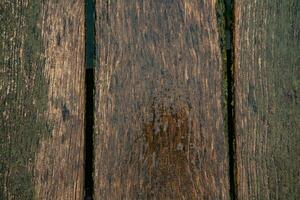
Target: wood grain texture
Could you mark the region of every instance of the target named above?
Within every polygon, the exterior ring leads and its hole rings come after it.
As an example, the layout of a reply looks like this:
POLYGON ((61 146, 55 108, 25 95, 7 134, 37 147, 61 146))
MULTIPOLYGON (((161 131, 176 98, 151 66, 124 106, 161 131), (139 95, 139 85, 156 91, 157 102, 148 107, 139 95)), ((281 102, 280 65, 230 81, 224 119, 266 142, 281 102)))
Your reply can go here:
POLYGON ((250 0, 235 1, 235 38, 234 42, 235 50, 236 119, 237 171, 237 177, 238 199, 268 199, 272 200, 281 199, 300 199, 300 144, 300 110, 299 106, 300 82, 300 1, 296 0, 281 1, 277 0, 254 1, 250 0))
POLYGON ((0 40, 1 49, 0 54, 0 139, 0 199, 65 199, 82 199, 83 194, 84 111, 84 0, 61 1, 51 0, 47 1, 29 0, 2 0, 0 4, 1 31, 0 40))
POLYGON ((95 199, 229 199, 228 166, 227 148, 222 109, 222 73, 223 67, 219 40, 215 1, 179 0, 129 1, 131 0, 116 1, 96 0, 96 48, 95 91, 95 170, 94 174, 95 190, 95 199))

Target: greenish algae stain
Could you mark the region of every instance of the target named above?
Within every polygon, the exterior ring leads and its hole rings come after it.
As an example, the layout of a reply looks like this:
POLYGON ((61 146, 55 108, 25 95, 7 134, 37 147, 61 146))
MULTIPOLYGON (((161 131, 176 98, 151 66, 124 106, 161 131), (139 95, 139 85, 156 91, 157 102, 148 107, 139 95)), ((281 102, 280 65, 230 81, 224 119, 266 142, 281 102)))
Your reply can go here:
POLYGON ((241 2, 235 1, 240 10, 236 12, 238 20, 237 33, 240 39, 235 41, 240 54, 238 58, 240 71, 237 72, 237 85, 243 93, 239 94, 238 99, 243 95, 249 95, 244 99, 247 101, 240 100, 240 104, 237 108, 237 118, 239 122, 246 121, 244 125, 239 124, 237 132, 239 141, 242 145, 237 149, 240 153, 240 176, 238 188, 243 192, 239 193, 239 199, 285 199, 289 200, 300 199, 300 172, 299 167, 300 161, 299 157, 300 153, 300 137, 299 132, 300 126, 299 91, 300 70, 299 66, 300 60, 300 28, 299 17, 300 1, 296 0, 284 1, 277 0, 273 1, 254 1, 249 0, 241 2))
MULTIPOLYGON (((296 0, 291 1, 284 1, 280 2, 280 9, 275 8, 274 3, 270 3, 268 7, 274 6, 271 11, 276 10, 276 17, 267 18, 268 22, 267 32, 270 36, 274 30, 274 37, 267 37, 266 44, 270 48, 266 54, 266 61, 268 68, 266 74, 270 83, 269 87, 270 99, 267 106, 258 98, 257 104, 258 108, 265 109, 263 114, 261 112, 262 120, 265 120, 268 126, 268 142, 269 148, 267 154, 263 155, 266 162, 268 179, 271 191, 278 191, 278 194, 270 193, 270 199, 300 199, 299 189, 300 185, 300 172, 299 167, 300 161, 299 157, 300 151, 300 138, 299 134, 300 126, 300 108, 299 110, 300 100, 299 96, 300 90, 299 84, 300 76, 300 69, 299 65, 300 57, 300 32, 299 16, 300 2, 296 0)), ((257 95, 263 95, 257 90, 257 95)), ((264 180, 259 180, 261 184, 264 180)))
MULTIPOLYGON (((227 104, 228 94, 227 87, 228 89, 227 70, 227 62, 226 43, 226 35, 225 28, 226 30, 225 19, 225 7, 224 0, 217 0, 216 5, 216 17, 218 25, 219 41, 221 53, 222 63, 222 104, 223 112, 224 126, 224 130, 227 131, 228 129, 227 109, 227 104)), ((228 134, 227 132, 226 135, 228 134)))
POLYGON ((34 199, 34 184, 33 175, 35 159, 34 157, 38 146, 39 140, 47 133, 51 132, 50 126, 45 119, 44 115, 47 107, 48 91, 47 93, 48 86, 43 71, 44 68, 43 47, 41 32, 37 25, 39 20, 42 7, 41 1, 29 0, 27 4, 18 0, 14 0, 0 3, 1 32, 0 39, 0 142, 0 199, 34 199))

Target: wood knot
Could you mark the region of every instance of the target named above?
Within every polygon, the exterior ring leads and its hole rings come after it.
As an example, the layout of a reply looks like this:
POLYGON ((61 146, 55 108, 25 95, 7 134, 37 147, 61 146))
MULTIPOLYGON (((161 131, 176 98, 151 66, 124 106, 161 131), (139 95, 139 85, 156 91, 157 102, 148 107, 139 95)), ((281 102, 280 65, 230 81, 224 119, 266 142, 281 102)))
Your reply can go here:
POLYGON ((162 105, 153 105, 152 112, 152 119, 144 124, 144 128, 143 132, 147 142, 148 148, 148 153, 152 153, 155 152, 162 155, 169 154, 173 152, 182 151, 182 152, 186 150, 188 139, 189 127, 188 112, 187 108, 183 106, 175 107, 174 106, 166 107, 162 105))
POLYGON ((63 121, 64 121, 69 118, 70 114, 70 112, 67 106, 64 104, 62 107, 62 113, 63 121))
POLYGON ((190 116, 191 116, 190 110, 186 103, 173 103, 169 104, 160 102, 161 104, 153 103, 152 108, 151 118, 143 124, 143 132, 145 139, 146 149, 144 155, 145 159, 143 163, 145 164, 144 168, 151 179, 144 182, 145 192, 149 193, 153 192, 159 196, 164 196, 167 194, 182 193, 189 193, 192 198, 195 192, 191 178, 190 180, 190 170, 193 164, 192 164, 195 159, 191 145, 194 139, 192 128, 193 123, 190 116))

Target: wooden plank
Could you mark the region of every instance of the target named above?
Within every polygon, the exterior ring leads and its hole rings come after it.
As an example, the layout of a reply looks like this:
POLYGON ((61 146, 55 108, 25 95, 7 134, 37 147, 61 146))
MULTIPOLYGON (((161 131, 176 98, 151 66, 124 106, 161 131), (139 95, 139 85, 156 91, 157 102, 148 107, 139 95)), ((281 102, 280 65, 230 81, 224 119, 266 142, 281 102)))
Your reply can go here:
POLYGON ((96 0, 96 46, 95 93, 95 167, 94 178, 96 199, 229 199, 228 166, 227 144, 225 135, 222 105, 222 74, 223 70, 216 15, 216 1, 200 1, 196 0, 180 1, 132 1, 128 0, 116 1, 96 0))
POLYGON ((0 17, 1 21, 0 42, 1 47, 0 52, 0 133, 0 199, 82 199, 83 195, 84 107, 84 0, 63 1, 51 0, 47 1, 31 0, 5 0, 0 2, 0 17))
POLYGON ((299 97, 300 89, 300 22, 300 1, 296 0, 283 1, 277 0, 258 1, 246 0, 235 1, 235 38, 234 42, 235 50, 236 123, 237 172, 238 199, 300 199, 300 162, 299 158, 300 152, 299 144, 300 140, 300 111, 299 107, 300 101, 299 97))

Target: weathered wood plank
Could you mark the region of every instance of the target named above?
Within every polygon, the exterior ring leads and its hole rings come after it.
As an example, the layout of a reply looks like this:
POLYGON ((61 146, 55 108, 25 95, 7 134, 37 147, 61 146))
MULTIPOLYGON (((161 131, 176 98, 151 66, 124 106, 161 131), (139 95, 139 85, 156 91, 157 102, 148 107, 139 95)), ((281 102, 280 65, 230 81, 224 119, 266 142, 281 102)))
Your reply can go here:
POLYGON ((300 140, 299 132, 300 128, 300 101, 299 97, 300 89, 300 13, 300 1, 296 0, 281 1, 277 0, 256 1, 248 0, 235 1, 235 38, 234 42, 235 50, 236 126, 237 135, 236 139, 237 151, 237 177, 238 199, 300 199, 300 150, 299 146, 300 140))
POLYGON ((96 199, 229 199, 229 193, 227 144, 225 135, 222 108, 222 59, 219 40, 215 1, 202 1, 194 0, 182 1, 178 0, 172 1, 161 0, 149 1, 116 1, 96 0, 96 35, 95 106, 95 171, 94 178, 96 199))
POLYGON ((0 158, 0 199, 82 199, 83 187, 84 106, 84 0, 63 1, 51 0, 47 1, 31 0, 5 0, 0 2, 0 49, 0 158))

